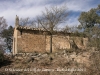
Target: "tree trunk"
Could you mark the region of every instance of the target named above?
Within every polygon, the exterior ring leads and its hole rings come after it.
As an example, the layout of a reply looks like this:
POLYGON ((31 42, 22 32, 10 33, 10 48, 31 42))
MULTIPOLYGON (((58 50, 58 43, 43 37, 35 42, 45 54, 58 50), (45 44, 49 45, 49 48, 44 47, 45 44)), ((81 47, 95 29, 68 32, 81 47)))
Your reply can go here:
POLYGON ((50 53, 52 53, 52 33, 50 36, 50 53))

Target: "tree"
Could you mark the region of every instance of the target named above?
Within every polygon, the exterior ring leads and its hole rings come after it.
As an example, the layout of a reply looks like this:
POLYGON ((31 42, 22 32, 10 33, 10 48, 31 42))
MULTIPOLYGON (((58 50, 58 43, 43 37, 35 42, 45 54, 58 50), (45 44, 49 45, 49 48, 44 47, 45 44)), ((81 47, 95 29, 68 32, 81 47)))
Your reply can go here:
POLYGON ((92 8, 90 11, 86 12, 82 12, 79 18, 80 19, 78 19, 81 24, 83 28, 88 28, 92 27, 96 24, 100 24, 99 20, 100 18, 96 12, 96 11, 97 10, 92 8))
POLYGON ((29 19, 28 17, 26 18, 20 18, 19 23, 19 25, 24 26, 30 26, 35 28, 39 27, 36 25, 35 19, 31 20, 33 19, 29 19))
POLYGON ((79 29, 83 29, 82 28, 84 29, 83 33, 87 35, 85 36, 88 36, 90 41, 90 46, 99 47, 100 47, 99 44, 100 46, 100 14, 99 16, 100 12, 97 11, 100 11, 100 6, 99 4, 97 8, 93 8, 91 9, 87 12, 82 12, 78 20, 79 20, 79 21, 81 25, 78 26, 79 29))
POLYGON ((83 28, 89 28, 94 26, 98 24, 100 25, 100 14, 99 16, 100 12, 99 13, 100 9, 100 6, 99 4, 97 8, 93 8, 88 11, 89 12, 82 12, 78 20, 79 20, 80 23, 83 28))
POLYGON ((58 25, 66 21, 67 19, 68 14, 66 6, 61 6, 59 7, 55 6, 50 8, 45 8, 45 11, 42 12, 42 15, 37 17, 37 24, 40 25, 46 30, 50 32, 50 53, 52 53, 52 36, 55 29, 58 25))
POLYGON ((6 19, 3 18, 5 17, 0 17, 0 32, 1 34, 2 30, 6 28, 7 26, 6 19))
POLYGON ((100 16, 99 16, 97 11, 100 9, 100 7, 99 9, 100 5, 99 4, 97 8, 93 8, 91 9, 87 12, 82 12, 78 20, 79 20, 79 21, 81 25, 79 25, 79 28, 83 28, 85 33, 89 33, 87 35, 91 36, 93 33, 92 28, 97 25, 99 25, 100 27, 100 16))
POLYGON ((3 43, 2 45, 3 41, 2 42, 3 39, 1 37, 1 33, 7 26, 6 19, 3 18, 5 17, 0 17, 0 63, 3 62, 4 58, 3 52, 4 54, 3 43))
POLYGON ((23 26, 26 26, 28 24, 29 20, 28 16, 27 18, 22 18, 19 20, 19 24, 23 26))
POLYGON ((6 46, 7 48, 5 49, 10 50, 11 53, 12 47, 13 36, 13 32, 14 28, 11 26, 9 26, 8 29, 4 29, 2 32, 2 34, 1 34, 4 39, 5 37, 6 46))
POLYGON ((0 17, 0 50, 4 48, 1 46, 3 46, 2 42, 3 44, 3 38, 1 38, 1 34, 3 30, 7 27, 6 19, 3 18, 5 17, 0 17))

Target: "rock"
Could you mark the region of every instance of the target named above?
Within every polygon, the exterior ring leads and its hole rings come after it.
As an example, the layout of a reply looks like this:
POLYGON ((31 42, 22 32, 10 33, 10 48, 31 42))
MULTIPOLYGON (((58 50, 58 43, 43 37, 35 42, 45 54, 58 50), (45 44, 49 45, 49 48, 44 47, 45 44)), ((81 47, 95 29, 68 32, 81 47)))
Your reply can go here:
POLYGON ((31 56, 37 56, 39 54, 35 52, 36 53, 32 53, 31 56))
POLYGON ((41 57, 47 57, 48 55, 49 54, 45 54, 41 55, 41 57))
POLYGON ((38 57, 33 58, 38 61, 44 58, 40 56, 38 57))
POLYGON ((27 63, 35 61, 34 60, 34 58, 32 57, 28 57, 26 60, 27 63))
POLYGON ((83 51, 82 56, 85 57, 89 58, 90 57, 90 53, 88 52, 84 52, 83 51))
POLYGON ((76 58, 76 53, 73 53, 69 56, 72 58, 76 58))

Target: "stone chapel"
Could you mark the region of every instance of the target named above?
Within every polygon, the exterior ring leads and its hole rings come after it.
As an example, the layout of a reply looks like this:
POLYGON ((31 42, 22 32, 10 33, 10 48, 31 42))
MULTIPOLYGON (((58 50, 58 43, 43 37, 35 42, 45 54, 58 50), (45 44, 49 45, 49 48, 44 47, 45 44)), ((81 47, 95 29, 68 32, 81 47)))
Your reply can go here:
MULTIPOLYGON (((17 15, 15 19, 15 24, 13 38, 13 55, 17 54, 18 53, 24 53, 28 52, 26 53, 39 52, 49 52, 50 50, 50 37, 49 32, 43 29, 30 27, 31 26, 23 26, 19 25, 19 18, 17 15)), ((72 48, 71 42, 73 42, 72 37, 69 35, 72 33, 67 33, 69 34, 65 35, 60 32, 55 32, 55 34, 54 34, 52 39, 53 43, 52 44, 53 48, 53 52, 58 51, 56 50, 61 50, 68 49, 72 48)), ((78 47, 79 48, 84 48, 88 45, 87 44, 88 39, 87 38, 75 37, 74 41, 75 43, 78 47)))

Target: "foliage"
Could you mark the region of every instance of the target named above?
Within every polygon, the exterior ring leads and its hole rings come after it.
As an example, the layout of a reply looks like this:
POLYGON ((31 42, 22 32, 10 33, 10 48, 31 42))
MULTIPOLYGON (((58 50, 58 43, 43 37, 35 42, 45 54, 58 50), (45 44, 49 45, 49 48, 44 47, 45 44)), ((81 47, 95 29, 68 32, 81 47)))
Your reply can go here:
POLYGON ((4 56, 1 50, 0 51, 0 63, 3 62, 4 58, 4 56))
POLYGON ((0 32, 1 34, 2 30, 6 28, 7 26, 6 19, 3 18, 5 17, 0 17, 0 32))
POLYGON ((13 35, 13 29, 15 29, 11 26, 9 26, 8 29, 4 29, 2 32, 2 34, 1 34, 4 39, 5 37, 5 39, 7 50, 10 50, 11 53, 12 47, 13 35))
POLYGON ((4 61, 5 57, 4 59, 4 52, 3 45, 0 45, 0 64, 4 61))
MULTIPOLYGON (((1 37, 2 31, 5 29, 6 29, 7 26, 6 19, 4 17, 0 17, 0 48, 2 51, 3 49, 1 49, 1 46, 3 46, 4 42, 3 42, 3 38, 1 37)), ((3 48, 3 47, 2 48, 3 48)))
POLYGON ((82 12, 79 18, 80 19, 78 19, 81 24, 81 25, 78 26, 79 29, 83 29, 82 28, 84 29, 83 33, 87 36, 89 37, 89 42, 90 40, 89 46, 92 47, 90 46, 100 48, 100 14, 99 16, 100 12, 97 11, 100 11, 100 6, 99 4, 97 8, 93 8, 87 12, 82 12))
POLYGON ((93 8, 87 12, 82 12, 79 18, 80 19, 78 19, 81 24, 81 25, 84 29, 87 28, 93 27, 94 25, 99 24, 100 24, 100 19, 99 21, 100 17, 97 12, 98 9, 97 8, 93 8))
POLYGON ((72 26, 74 27, 72 27, 66 26, 63 30, 63 31, 65 34, 70 33, 71 33, 70 36, 74 36, 83 37, 87 37, 87 36, 84 32, 83 33, 79 27, 72 26))
POLYGON ((3 48, 2 44, 1 46, 0 44, 0 63, 3 62, 4 58, 3 52, 4 54, 3 48))
POLYGON ((1 33, 7 26, 6 19, 4 17, 0 17, 0 63, 3 62, 4 58, 3 52, 4 54, 3 43, 3 38, 1 38, 1 33))

